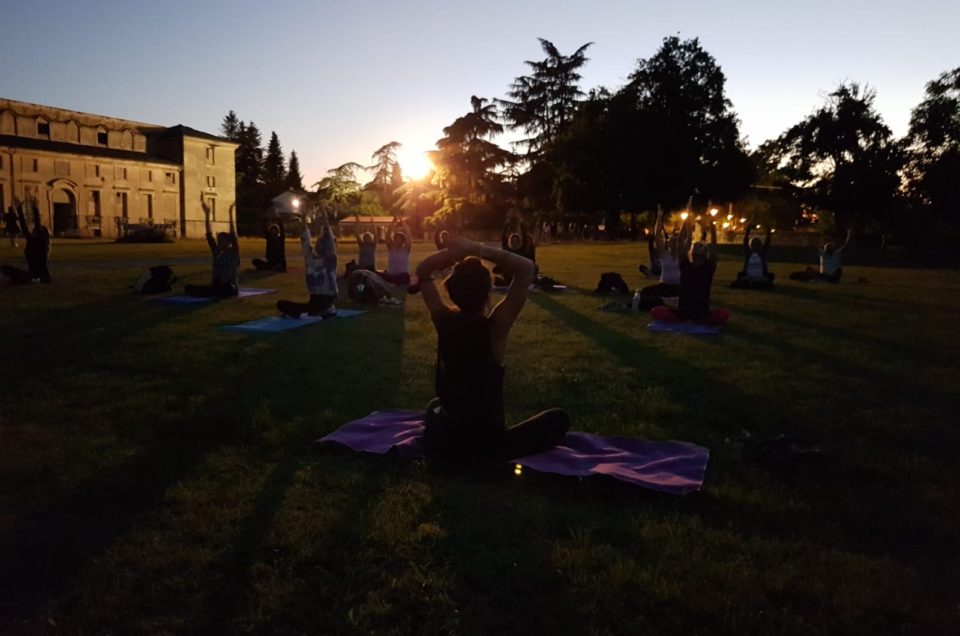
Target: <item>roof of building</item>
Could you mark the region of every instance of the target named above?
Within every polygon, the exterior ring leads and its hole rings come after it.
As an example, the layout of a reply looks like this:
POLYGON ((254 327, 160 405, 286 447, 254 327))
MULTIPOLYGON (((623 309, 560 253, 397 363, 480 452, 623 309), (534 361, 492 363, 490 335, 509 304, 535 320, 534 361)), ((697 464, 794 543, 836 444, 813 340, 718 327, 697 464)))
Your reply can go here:
POLYGON ((227 138, 218 136, 208 133, 180 124, 165 129, 164 134, 172 133, 192 137, 206 139, 223 143, 233 144, 238 146, 239 144, 227 138))
POLYGON ((101 147, 9 135, 0 135, 0 146, 61 153, 69 153, 100 157, 179 166, 180 164, 174 161, 145 153, 136 151, 101 147))

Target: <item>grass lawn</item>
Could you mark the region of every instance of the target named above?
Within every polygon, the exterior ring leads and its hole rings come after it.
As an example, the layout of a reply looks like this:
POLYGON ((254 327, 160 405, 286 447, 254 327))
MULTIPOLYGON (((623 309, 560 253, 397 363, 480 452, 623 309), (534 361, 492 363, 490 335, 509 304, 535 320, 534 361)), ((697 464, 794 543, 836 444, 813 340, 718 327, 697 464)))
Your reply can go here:
MULTIPOLYGON (((960 472, 958 468, 960 389, 960 272, 859 267, 851 254, 843 285, 802 284, 784 280, 800 263, 773 262, 770 269, 783 281, 770 293, 727 289, 741 261, 733 248, 722 259, 712 300, 734 312, 719 339, 647 333, 647 316, 599 312, 601 300, 589 294, 602 271, 618 271, 635 287, 645 244, 589 244, 540 248, 541 269, 572 287, 563 294, 533 293, 511 335, 506 383, 508 418, 515 421, 550 405, 566 407, 579 431, 697 442, 712 451, 704 491, 685 497, 662 496, 601 478, 575 480, 501 468, 461 470, 431 462, 312 450, 310 442, 349 420, 383 408, 421 408, 431 398, 436 339, 421 300, 272 336, 225 334, 217 326, 274 314, 277 298, 305 298, 302 273, 245 275, 244 285, 280 289, 279 294, 187 307, 158 306, 127 288, 148 265, 170 262, 183 283, 208 281, 206 244, 121 245, 57 242, 51 261, 54 286, 0 287, 0 633, 537 634, 960 634, 960 472), (803 461, 761 462, 737 442, 743 429, 762 439, 785 434, 817 442, 826 454, 803 461)), ((0 261, 22 265, 21 251, 2 244, 0 261)), ((244 262, 262 253, 262 241, 243 241, 244 262)), ((344 243, 341 268, 356 248, 344 243)))

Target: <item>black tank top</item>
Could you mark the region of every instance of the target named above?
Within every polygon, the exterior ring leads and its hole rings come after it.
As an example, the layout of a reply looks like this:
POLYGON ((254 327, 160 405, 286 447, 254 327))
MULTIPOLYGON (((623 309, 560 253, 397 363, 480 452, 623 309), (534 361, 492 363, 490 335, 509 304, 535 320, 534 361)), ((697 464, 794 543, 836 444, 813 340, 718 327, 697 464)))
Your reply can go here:
POLYGON ((436 392, 445 411, 466 424, 483 428, 489 427, 502 429, 504 425, 503 398, 503 386, 504 368, 495 361, 491 348, 491 330, 490 319, 485 316, 465 317, 455 313, 434 316, 434 321, 438 334, 438 352, 436 366, 436 392))

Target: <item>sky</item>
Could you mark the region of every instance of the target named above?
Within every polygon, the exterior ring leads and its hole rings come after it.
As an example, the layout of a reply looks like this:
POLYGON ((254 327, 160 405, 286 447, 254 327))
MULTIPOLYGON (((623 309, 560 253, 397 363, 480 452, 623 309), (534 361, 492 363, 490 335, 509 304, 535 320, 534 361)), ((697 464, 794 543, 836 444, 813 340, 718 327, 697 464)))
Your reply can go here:
POLYGON ((653 56, 666 36, 697 37, 727 75, 726 92, 741 120, 741 133, 751 148, 774 137, 812 112, 842 80, 867 84, 877 92, 876 107, 896 136, 906 133, 911 110, 923 99, 925 83, 960 64, 960 1, 842 1, 647 2, 642 0, 573 2, 532 0, 365 2, 282 0, 271 2, 206 0, 98 1, 0 0, 0 17, 5 25, 0 40, 0 97, 164 125, 182 124, 216 134, 224 115, 232 108, 242 120, 255 122, 266 140, 276 130, 285 153, 296 149, 307 186, 348 160, 367 165, 374 150, 391 141, 402 142, 401 165, 433 147, 443 128, 470 109, 470 97, 502 98, 513 78, 528 73, 524 61, 544 58, 537 37, 551 40, 564 55, 591 41, 580 87, 619 89, 640 59, 653 56))

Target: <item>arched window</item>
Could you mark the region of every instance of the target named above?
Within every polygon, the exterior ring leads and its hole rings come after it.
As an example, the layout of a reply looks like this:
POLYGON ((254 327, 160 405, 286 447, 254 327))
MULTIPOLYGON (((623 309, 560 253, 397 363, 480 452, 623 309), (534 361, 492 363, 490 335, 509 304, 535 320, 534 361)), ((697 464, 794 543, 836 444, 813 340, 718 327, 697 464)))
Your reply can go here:
POLYGON ((97 126, 97 145, 102 146, 108 146, 108 134, 106 128, 102 126, 97 126))
POLYGON ((43 117, 38 117, 36 121, 36 131, 37 137, 46 139, 50 139, 50 125, 49 120, 43 117))

